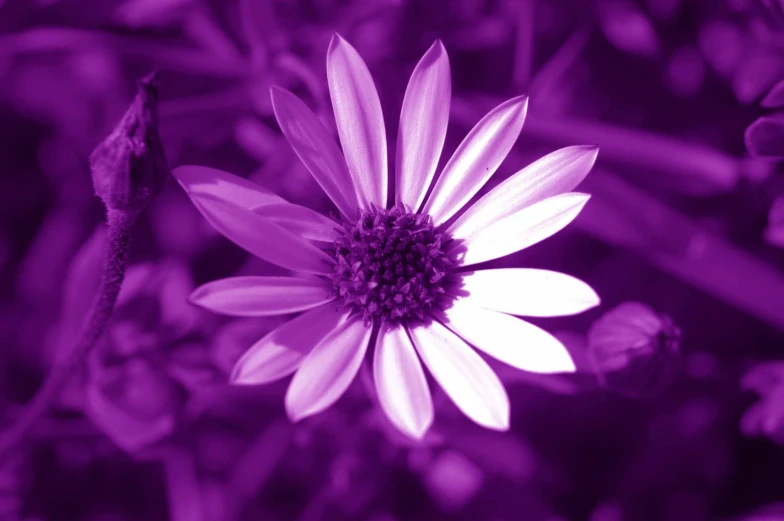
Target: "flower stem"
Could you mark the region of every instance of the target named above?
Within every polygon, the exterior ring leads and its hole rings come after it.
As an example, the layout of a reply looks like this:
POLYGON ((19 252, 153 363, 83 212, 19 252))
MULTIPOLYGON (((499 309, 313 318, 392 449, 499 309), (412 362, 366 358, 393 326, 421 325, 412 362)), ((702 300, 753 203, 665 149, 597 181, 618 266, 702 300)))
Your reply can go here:
POLYGON ((104 332, 111 316, 125 275, 132 228, 137 214, 108 210, 108 245, 105 258, 104 271, 99 291, 86 318, 84 326, 78 340, 71 350, 63 354, 55 363, 46 379, 35 396, 13 425, 0 438, 0 463, 2 463, 25 438, 38 419, 44 415, 70 378, 80 370, 92 349, 104 332))

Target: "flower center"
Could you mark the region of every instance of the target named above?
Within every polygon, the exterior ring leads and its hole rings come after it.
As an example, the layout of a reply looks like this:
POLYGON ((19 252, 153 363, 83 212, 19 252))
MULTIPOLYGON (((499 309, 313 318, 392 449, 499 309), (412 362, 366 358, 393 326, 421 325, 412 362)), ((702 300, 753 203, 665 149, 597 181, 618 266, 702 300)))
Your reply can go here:
POLYGON ((456 264, 455 254, 448 251, 453 240, 449 235, 436 229, 429 215, 408 213, 401 207, 385 210, 374 209, 360 214, 356 221, 344 220, 341 235, 327 251, 335 260, 333 272, 329 276, 332 282, 334 297, 343 300, 344 306, 363 314, 366 323, 377 320, 395 324, 414 318, 423 320, 431 309, 438 308, 446 297, 445 287, 448 282, 447 271, 456 264))

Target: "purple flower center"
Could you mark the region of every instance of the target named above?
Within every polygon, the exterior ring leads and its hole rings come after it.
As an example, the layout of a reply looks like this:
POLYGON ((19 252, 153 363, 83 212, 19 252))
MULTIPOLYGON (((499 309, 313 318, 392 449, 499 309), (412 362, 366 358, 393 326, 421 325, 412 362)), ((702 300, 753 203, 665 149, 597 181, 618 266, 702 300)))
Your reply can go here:
POLYGON ((452 241, 449 235, 436 229, 429 215, 409 213, 401 207, 384 210, 374 209, 368 212, 362 212, 357 220, 344 220, 341 237, 326 251, 335 259, 334 272, 329 275, 332 282, 334 296, 355 312, 363 314, 366 323, 378 320, 395 324, 412 319, 424 320, 432 309, 441 307, 447 296, 444 288, 448 282, 447 271, 456 264, 455 253, 449 251, 452 241))

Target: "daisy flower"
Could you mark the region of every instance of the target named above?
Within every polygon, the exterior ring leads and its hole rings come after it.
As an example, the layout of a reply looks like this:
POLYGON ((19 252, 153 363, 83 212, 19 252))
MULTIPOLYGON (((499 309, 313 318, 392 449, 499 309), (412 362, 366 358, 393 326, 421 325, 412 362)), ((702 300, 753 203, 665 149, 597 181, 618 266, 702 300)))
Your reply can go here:
POLYGON ((367 353, 372 352, 373 375, 381 409, 398 429, 414 438, 422 438, 433 421, 433 403, 422 363, 459 409, 473 421, 490 429, 507 430, 511 408, 503 384, 476 350, 521 370, 543 373, 575 371, 565 347, 549 333, 515 315, 545 317, 577 314, 600 303, 597 295, 587 284, 569 275, 540 269, 471 269, 473 265, 511 254, 553 235, 575 218, 590 196, 571 191, 590 172, 598 148, 585 146, 560 149, 517 172, 454 218, 495 172, 517 139, 527 111, 527 98, 521 96, 502 103, 475 125, 446 164, 426 198, 437 167, 447 129, 451 90, 449 61, 441 41, 435 42, 418 63, 409 81, 401 110, 394 175, 394 203, 390 202, 385 128, 379 98, 368 68, 356 50, 337 34, 333 36, 327 55, 328 83, 342 151, 316 115, 292 93, 277 87, 270 89, 274 111, 284 136, 341 214, 336 220, 291 203, 257 185, 227 173, 201 166, 180 166, 173 173, 206 219, 222 234, 257 257, 292 271, 292 276, 242 276, 210 282, 194 291, 191 302, 220 314, 255 317, 302 312, 259 340, 237 362, 230 379, 236 384, 263 384, 294 374, 284 399, 287 413, 293 422, 325 410, 340 398, 355 377, 367 353))

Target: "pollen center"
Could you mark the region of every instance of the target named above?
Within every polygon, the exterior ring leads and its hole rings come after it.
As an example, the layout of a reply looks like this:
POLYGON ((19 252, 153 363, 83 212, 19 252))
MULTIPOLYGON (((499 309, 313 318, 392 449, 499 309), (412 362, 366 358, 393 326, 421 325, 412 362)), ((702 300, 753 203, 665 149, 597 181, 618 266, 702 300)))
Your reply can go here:
POLYGON ((447 234, 436 229, 429 215, 408 213, 402 208, 396 207, 391 209, 362 212, 356 221, 346 220, 343 224, 341 235, 327 251, 336 260, 331 277, 334 296, 354 311, 363 314, 366 323, 377 320, 395 324, 415 318, 422 320, 434 308, 438 307, 446 297, 445 286, 448 282, 447 272, 455 263, 455 255, 449 252, 452 240, 447 234))

